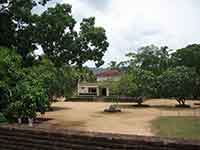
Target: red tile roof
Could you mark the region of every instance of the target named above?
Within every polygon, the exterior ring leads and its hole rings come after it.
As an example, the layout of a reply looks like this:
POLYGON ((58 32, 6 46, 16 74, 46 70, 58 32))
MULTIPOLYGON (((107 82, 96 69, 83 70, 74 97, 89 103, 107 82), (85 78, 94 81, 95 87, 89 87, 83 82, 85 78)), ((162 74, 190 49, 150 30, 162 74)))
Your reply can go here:
POLYGON ((122 74, 117 70, 116 69, 114 70, 110 70, 106 71, 96 74, 97 77, 109 77, 118 76, 122 74))

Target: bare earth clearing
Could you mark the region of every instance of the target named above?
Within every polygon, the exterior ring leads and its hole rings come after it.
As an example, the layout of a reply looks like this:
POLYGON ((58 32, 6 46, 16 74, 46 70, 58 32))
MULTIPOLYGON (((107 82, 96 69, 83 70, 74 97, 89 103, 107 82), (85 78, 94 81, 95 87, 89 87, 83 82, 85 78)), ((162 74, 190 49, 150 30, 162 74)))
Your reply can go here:
POLYGON ((133 107, 131 103, 121 103, 119 104, 122 109, 122 113, 109 114, 102 111, 112 103, 90 102, 59 102, 53 104, 54 111, 46 113, 45 117, 52 119, 39 125, 41 127, 47 127, 64 128, 76 130, 91 131, 99 132, 118 133, 127 134, 142 135, 151 136, 155 134, 151 129, 151 121, 155 119, 160 116, 200 116, 200 107, 194 106, 195 101, 188 101, 187 104, 191 104, 193 108, 181 109, 183 108, 173 108, 177 104, 175 100, 150 100, 144 103, 152 106, 149 108, 139 108, 133 107))

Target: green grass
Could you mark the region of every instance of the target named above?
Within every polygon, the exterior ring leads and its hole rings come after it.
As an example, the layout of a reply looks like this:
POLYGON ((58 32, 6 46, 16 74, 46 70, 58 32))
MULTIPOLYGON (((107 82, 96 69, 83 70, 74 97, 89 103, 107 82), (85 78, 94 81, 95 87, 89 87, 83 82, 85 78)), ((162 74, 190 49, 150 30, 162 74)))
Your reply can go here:
POLYGON ((7 121, 5 117, 4 117, 2 113, 0 113, 0 123, 6 123, 7 121))
POLYGON ((152 127, 155 132, 157 136, 166 137, 187 138, 185 139, 200 139, 200 117, 160 117, 155 120, 152 121, 152 127))

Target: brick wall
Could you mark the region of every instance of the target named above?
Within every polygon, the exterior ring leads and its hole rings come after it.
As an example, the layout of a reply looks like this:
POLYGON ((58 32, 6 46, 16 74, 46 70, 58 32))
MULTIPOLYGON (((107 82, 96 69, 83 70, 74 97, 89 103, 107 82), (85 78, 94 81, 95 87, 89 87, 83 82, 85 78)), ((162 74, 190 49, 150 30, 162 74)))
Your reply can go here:
POLYGON ((56 129, 52 129, 48 131, 43 129, 26 128, 22 127, 18 127, 0 126, 0 150, 200 150, 200 141, 189 141, 181 139, 182 140, 162 138, 150 137, 136 136, 113 134, 104 134, 100 133, 84 132, 56 129))

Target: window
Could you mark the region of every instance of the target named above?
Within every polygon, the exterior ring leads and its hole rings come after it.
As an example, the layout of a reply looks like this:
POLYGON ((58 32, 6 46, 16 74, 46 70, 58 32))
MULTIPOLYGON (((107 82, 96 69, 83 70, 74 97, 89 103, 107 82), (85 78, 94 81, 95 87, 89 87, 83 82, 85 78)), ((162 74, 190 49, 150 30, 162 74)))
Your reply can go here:
POLYGON ((88 92, 91 93, 96 93, 97 91, 97 89, 95 88, 88 88, 88 92))

